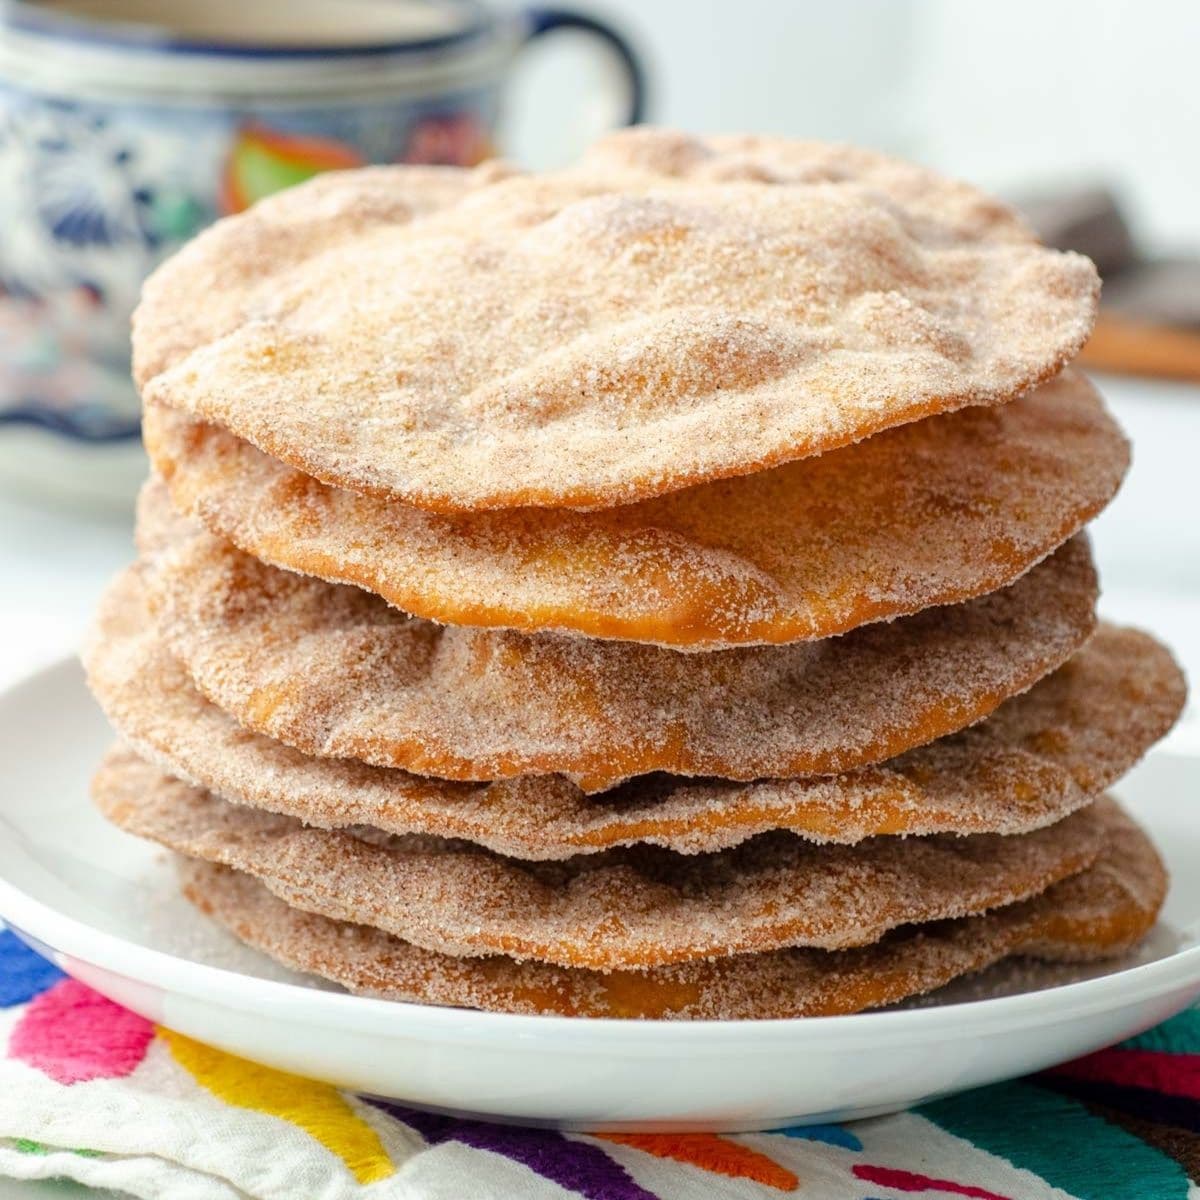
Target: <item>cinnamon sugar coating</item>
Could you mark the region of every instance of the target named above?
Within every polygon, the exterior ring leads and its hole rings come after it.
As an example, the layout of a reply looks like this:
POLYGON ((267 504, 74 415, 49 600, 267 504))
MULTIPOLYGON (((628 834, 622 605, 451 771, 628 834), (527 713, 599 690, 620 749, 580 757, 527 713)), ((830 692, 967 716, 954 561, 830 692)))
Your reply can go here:
POLYGON ((721 849, 773 828, 786 828, 814 841, 855 842, 877 834, 1022 833, 1059 820, 1121 777, 1176 718, 1184 700, 1183 676, 1167 651, 1144 633, 1104 625, 1074 658, 1023 695, 1008 701, 981 724, 881 764, 832 777, 740 783, 643 776, 611 792, 589 797, 562 776, 529 776, 483 785, 433 779, 347 760, 314 758, 240 727, 229 715, 199 695, 181 664, 168 652, 146 607, 140 572, 127 572, 106 593, 84 656, 91 689, 124 741, 167 772, 237 803, 295 817, 324 829, 366 824, 393 834, 419 833, 468 840, 517 859, 556 859, 642 841, 685 853, 721 849))
MULTIPOLYGON (((152 587, 165 637, 203 694, 246 726, 312 755, 349 758, 446 778, 491 780, 531 774, 565 773, 591 793, 653 770, 738 780, 835 773, 885 759, 974 723, 1068 659, 1093 630, 1096 581, 1086 540, 1078 536, 1007 589, 963 604, 935 609, 824 641, 696 654, 631 644, 436 625, 406 616, 367 592, 276 570, 197 528, 157 558, 152 587)), ((149 491, 142 516, 163 505, 161 492, 149 491)))
POLYGON ((461 958, 422 949, 371 927, 342 923, 291 908, 251 877, 208 863, 186 860, 181 863, 185 895, 244 941, 295 969, 321 975, 359 993, 404 1001, 514 1012, 596 1017, 686 1019, 754 1019, 845 1014, 891 1003, 934 989, 1009 956, 1024 955, 1054 961, 1082 961, 1120 955, 1150 931, 1163 901, 1167 882, 1164 866, 1147 838, 1117 806, 1105 803, 1096 807, 1106 832, 1106 846, 1094 867, 1054 885, 1042 895, 980 915, 897 930, 871 946, 835 951, 795 949, 690 962, 646 970, 604 973, 497 957, 461 958))
POLYGON ((827 637, 869 622, 968 599, 1008 585, 1099 512, 1114 495, 1128 464, 1128 445, 1087 379, 1070 371, 1009 406, 973 409, 912 423, 827 455, 635 504, 585 514, 561 509, 529 509, 443 516, 395 501, 326 486, 215 426, 151 404, 142 423, 147 448, 176 505, 260 560, 335 582, 358 584, 411 614, 450 624, 543 630, 702 649, 827 637))
POLYGON ((820 454, 906 422, 964 406, 1004 403, 1054 376, 1084 343, 1094 320, 1099 282, 1089 260, 1041 247, 1011 214, 971 190, 879 156, 840 147, 750 139, 704 141, 660 129, 608 137, 574 169, 536 177, 494 171, 447 186, 401 167, 295 190, 284 203, 232 219, 200 237, 148 281, 134 324, 135 369, 144 397, 223 426, 269 455, 329 483, 445 512, 537 505, 586 509, 622 504, 820 454))
POLYGON ((372 230, 391 228, 459 202, 467 192, 515 172, 500 162, 490 162, 470 171, 455 167, 371 166, 356 170, 321 172, 300 186, 274 192, 237 217, 218 220, 184 246, 145 282, 142 305, 135 318, 141 330, 133 348, 135 382, 144 382, 201 345, 221 338, 270 306, 280 278, 315 255, 335 251, 344 242, 370 235, 372 230))
POLYGON ((495 954, 600 970, 626 969, 801 945, 832 949, 871 944, 896 926, 973 914, 1029 897, 1092 864, 1104 846, 1104 824, 1090 807, 1027 835, 869 839, 855 846, 816 845, 785 831, 764 834, 726 851, 684 857, 649 845, 628 847, 557 862, 533 863, 508 859, 467 843, 413 836, 389 837, 374 830, 330 831, 306 827, 296 820, 228 803, 159 771, 123 747, 108 754, 93 781, 93 794, 103 814, 121 828, 180 852, 252 874, 293 907, 385 930, 419 946, 455 955, 478 956, 495 954))

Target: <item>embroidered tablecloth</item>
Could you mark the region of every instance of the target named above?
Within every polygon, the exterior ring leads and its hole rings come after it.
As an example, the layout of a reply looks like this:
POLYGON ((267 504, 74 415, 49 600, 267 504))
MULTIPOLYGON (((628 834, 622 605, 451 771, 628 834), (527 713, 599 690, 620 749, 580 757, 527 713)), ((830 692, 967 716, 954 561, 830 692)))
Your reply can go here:
POLYGON ((27 948, 10 931, 0 931, 0 1173, 25 1180, 61 1177, 138 1196, 182 1200, 395 1200, 776 1200, 790 1196, 830 1200, 1051 1200, 1200 1200, 1189 1178, 1200 1178, 1200 1012, 1189 1011, 1130 1041, 1045 1073, 926 1104, 905 1113, 850 1124, 811 1126, 757 1134, 564 1134, 433 1115, 369 1099, 242 1060, 150 1023, 68 977, 27 948))

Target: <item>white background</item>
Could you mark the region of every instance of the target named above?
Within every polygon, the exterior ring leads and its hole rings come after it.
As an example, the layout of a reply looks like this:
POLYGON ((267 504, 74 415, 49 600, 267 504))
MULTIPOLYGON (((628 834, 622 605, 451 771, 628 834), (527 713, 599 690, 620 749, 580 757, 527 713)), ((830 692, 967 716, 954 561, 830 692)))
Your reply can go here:
MULTIPOLYGON (((1149 246, 1200 245, 1200 137, 1196 55, 1200 42, 1200 6, 1185 0, 1012 0, 989 4, 944 0, 857 0, 851 4, 752 0, 610 0, 603 9, 644 44, 652 71, 654 119, 696 130, 759 130, 856 141, 901 152, 996 188, 1017 189, 1030 182, 1104 179, 1118 188, 1149 246)), ((1135 466, 1123 493, 1095 529, 1108 613, 1161 630, 1174 643, 1195 679, 1200 673, 1200 388, 1105 379, 1102 386, 1135 441, 1135 466)), ((76 646, 103 581, 132 555, 127 505, 59 507, 0 495, 0 684, 76 646)), ((512 89, 510 147, 525 161, 548 163, 567 157, 570 142, 603 105, 581 111, 576 98, 598 71, 586 48, 565 38, 530 52, 512 89)), ((65 479, 88 475, 88 463, 65 460, 33 472, 65 479)), ((0 1197, 51 1195, 50 1189, 13 1189, 0 1180, 0 1197)), ((47 732, 47 753, 61 753, 65 730, 47 732)), ((0 494, 5 490, 4 432, 0 429, 0 494)))
MULTIPOLYGON (((1188 244, 1200 251, 1200 5, 1188 0, 1009 0, 988 3, 953 0, 607 0, 598 7, 645 47, 652 73, 652 119, 698 131, 756 131, 853 141, 902 153, 994 188, 1019 188, 1030 182, 1099 179, 1117 186, 1146 240, 1160 247, 1188 244)), ((512 91, 513 142, 524 159, 567 157, 570 138, 563 127, 591 63, 585 48, 542 44, 517 73, 512 91)))

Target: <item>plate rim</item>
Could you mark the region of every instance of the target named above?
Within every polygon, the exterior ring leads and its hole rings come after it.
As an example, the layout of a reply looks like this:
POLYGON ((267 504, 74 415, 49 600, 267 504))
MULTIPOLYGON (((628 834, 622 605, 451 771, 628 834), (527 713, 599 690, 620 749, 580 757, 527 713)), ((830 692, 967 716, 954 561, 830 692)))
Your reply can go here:
MULTIPOLYGON (((941 1040, 971 1038, 1048 1024, 1047 1008, 1053 1008, 1053 1023, 1067 1022, 1118 1006, 1133 1005, 1190 985, 1200 989, 1200 944, 1105 975, 1023 993, 921 1008, 827 1016, 733 1020, 587 1017, 491 1012, 355 995, 253 976, 133 942, 61 912, 0 875, 0 918, 23 940, 33 939, 52 949, 56 957, 71 959, 160 990, 231 1009, 252 1010, 264 1017, 301 1015, 308 1023, 350 1025, 362 1034, 389 1033, 410 1038, 435 1037, 443 1041, 494 1043, 497 1039, 568 1038, 581 1050, 590 1042, 603 1049, 634 1039, 638 1053, 654 1049, 671 1056, 690 1043, 713 1044, 721 1036, 769 1047, 800 1034, 843 1044, 900 1045, 928 1040, 934 1029, 941 1040)), ((83 676, 79 658, 68 654, 0 688, 0 709, 33 688, 63 686, 68 675, 83 676)), ((1192 756, 1167 753, 1169 757, 1189 762, 1192 756)))

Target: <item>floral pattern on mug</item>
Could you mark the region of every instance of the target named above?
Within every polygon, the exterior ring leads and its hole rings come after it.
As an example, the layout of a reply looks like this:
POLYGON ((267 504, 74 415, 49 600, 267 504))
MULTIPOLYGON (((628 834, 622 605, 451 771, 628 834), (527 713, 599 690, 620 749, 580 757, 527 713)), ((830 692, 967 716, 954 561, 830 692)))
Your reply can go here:
POLYGON ((468 167, 476 165, 495 153, 486 127, 470 110, 422 117, 411 127, 402 160, 409 164, 463 166, 468 167))
POLYGON ((198 45, 164 27, 162 40, 134 40, 99 17, 58 17, 43 4, 12 0, 0 22, 0 259, 0 421, 30 421, 79 440, 136 437, 138 403, 129 379, 129 319, 146 273, 205 224, 324 170, 392 162, 472 166, 490 155, 503 83, 522 45, 559 29, 582 30, 624 63, 623 95, 629 122, 641 115, 643 73, 636 57, 617 32, 595 19, 561 8, 495 11, 487 4, 454 7, 452 27, 424 41, 400 20, 392 37, 359 45, 259 44, 198 45))
POLYGON ((301 182, 325 170, 351 168, 363 165, 368 161, 358 150, 335 138, 310 134, 293 134, 276 130, 256 121, 240 127, 235 133, 226 158, 221 181, 221 210, 227 214, 242 212, 264 196, 301 182))

